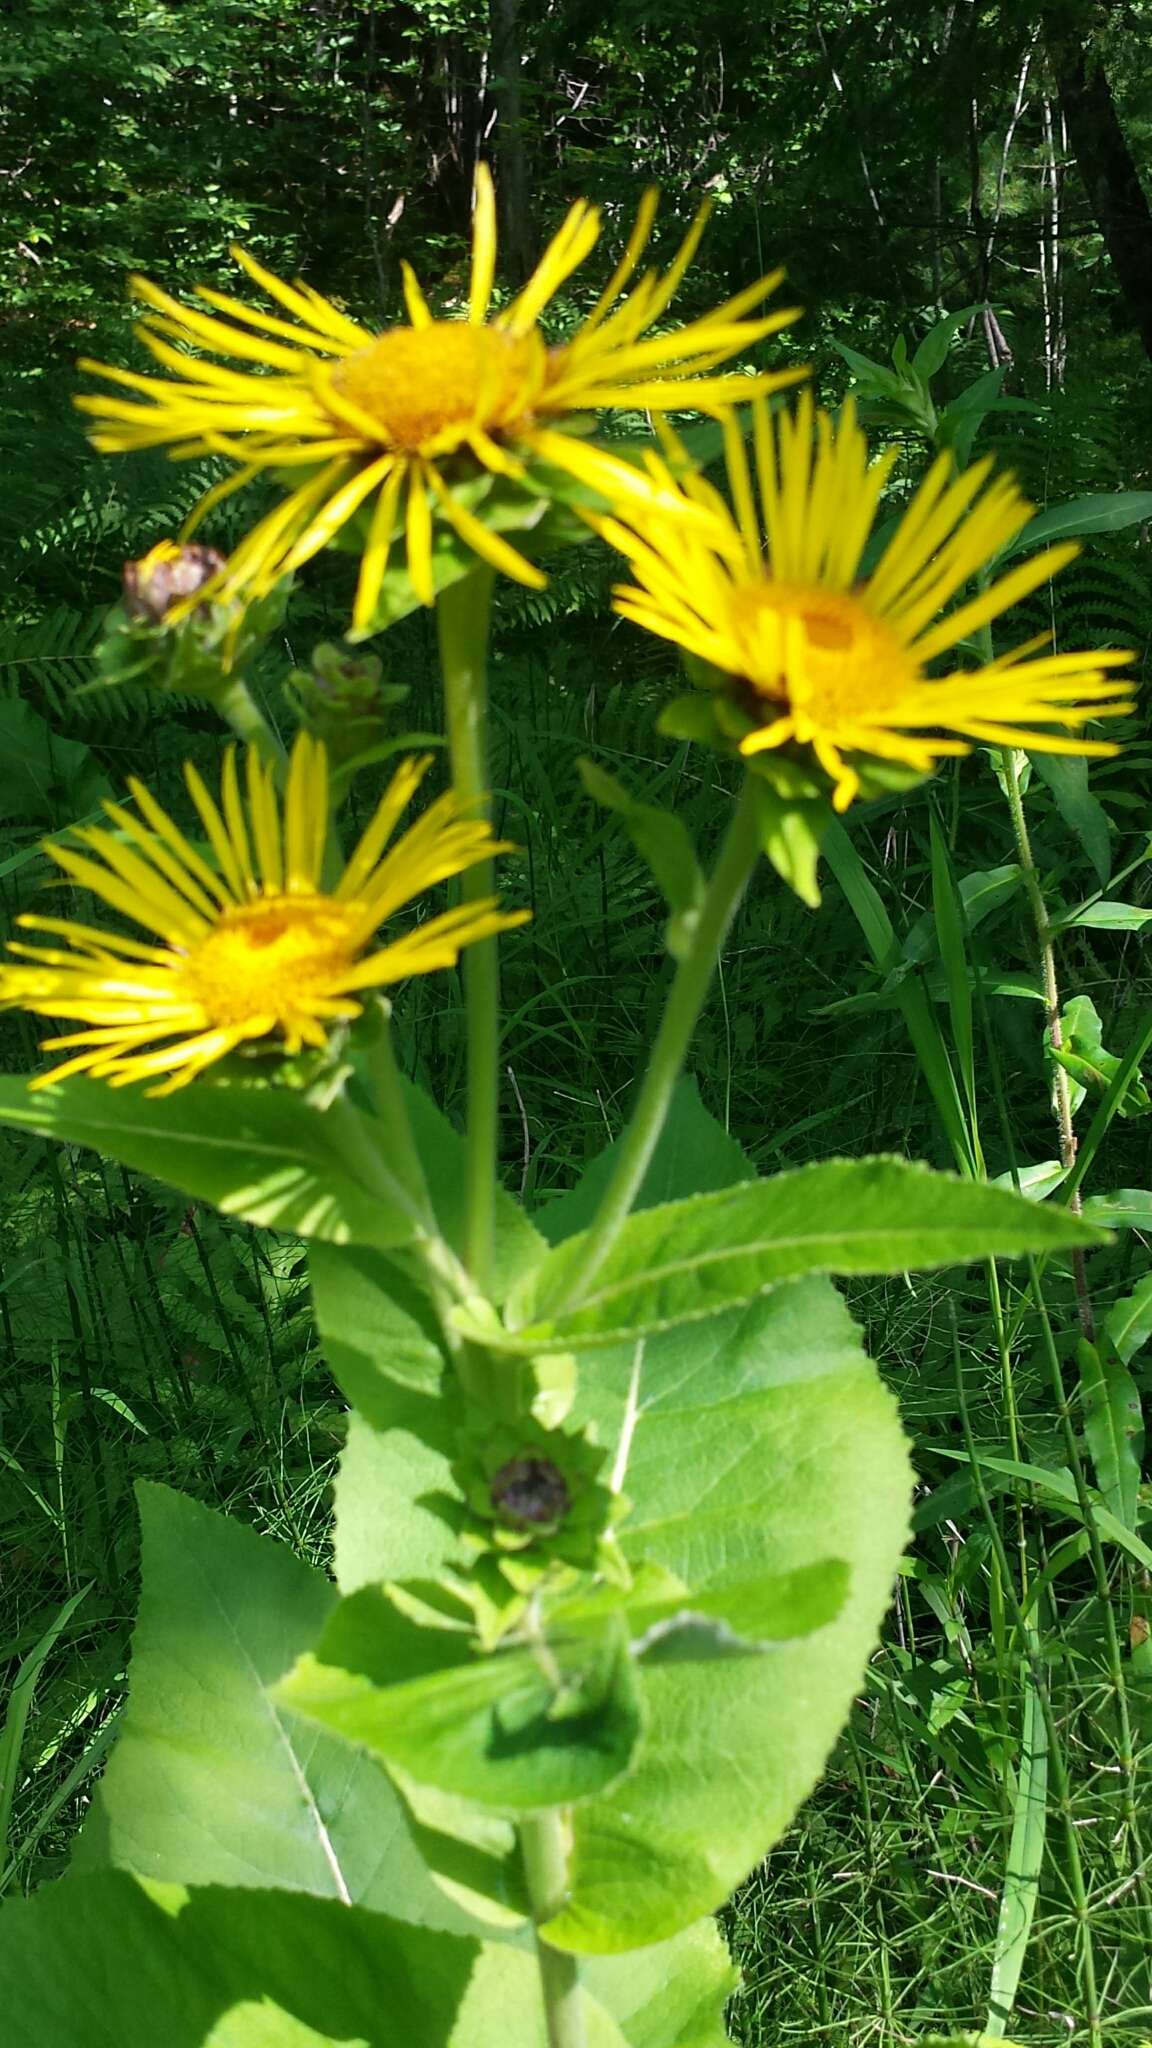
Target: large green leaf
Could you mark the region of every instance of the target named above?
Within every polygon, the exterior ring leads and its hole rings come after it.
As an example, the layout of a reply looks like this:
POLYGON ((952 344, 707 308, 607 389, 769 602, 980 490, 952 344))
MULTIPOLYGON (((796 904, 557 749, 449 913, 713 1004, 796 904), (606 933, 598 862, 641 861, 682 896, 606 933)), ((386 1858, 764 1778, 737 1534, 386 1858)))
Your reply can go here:
POLYGON ((112 794, 111 786, 90 749, 80 742, 65 738, 19 697, 8 697, 0 702, 0 815, 27 818, 52 827, 96 811, 102 800, 112 794))
POLYGON ((1101 1234, 1064 1210, 1040 1207, 1015 1195, 888 1158, 828 1163, 668 1204, 631 1216, 576 1308, 550 1316, 550 1304, 562 1301, 583 1256, 583 1238, 567 1241, 548 1255, 513 1300, 520 1344, 529 1349, 545 1336, 559 1348, 593 1347, 646 1336, 727 1308, 805 1273, 891 1273, 1026 1252, 1046 1253, 1103 1242, 1101 1234))
POLYGON ((724 2007, 737 1986, 738 1975, 714 1920, 705 1917, 670 1941, 617 1958, 604 1956, 588 1960, 584 1978, 589 1989, 616 2018, 631 2048, 727 2048, 729 2037, 724 2024, 724 2007))
MULTIPOLYGON (((633 1208, 646 1209, 675 1198, 689 1187, 694 1194, 728 1188, 738 1181, 755 1178, 755 1171, 736 1142, 703 1107, 695 1079, 683 1076, 674 1092, 671 1107, 633 1208)), ((548 1203, 534 1218, 537 1227, 550 1244, 556 1245, 588 1227, 616 1164, 622 1140, 616 1140, 595 1157, 573 1189, 548 1203)))
MULTIPOLYGON (((0 1991, 5 2048, 216 2048, 509 2048, 545 2048, 546 2032, 534 1959, 529 1951, 506 1945, 486 1945, 398 1923, 359 1908, 282 1892, 209 1888, 189 1894, 166 1886, 156 1895, 127 1875, 72 1878, 0 1910, 0 1991)), ((587 2000, 588 2048, 673 2048, 675 2036, 623 2032, 594 1993, 587 2000)))
POLYGON ((1111 871, 1111 827, 1107 813, 1090 788, 1087 757, 1052 755, 1037 751, 1028 755, 1034 770, 1050 790, 1062 819, 1079 840, 1103 887, 1111 871))
POLYGON ((382 1580, 435 1576, 458 1552, 457 1540, 444 1517, 427 1500, 454 1491, 450 1468, 455 1449, 443 1404, 417 1395, 396 1394, 392 1399, 387 1427, 352 1414, 335 1487, 335 1570, 340 1589, 345 1595, 382 1580))
POLYGON ((336 1607, 316 1646, 276 1688, 275 1697, 411 1775, 456 1797, 505 1812, 572 1803, 606 1787, 626 1771, 641 1733, 641 1708, 635 1671, 623 1627, 617 1621, 550 1639, 547 1662, 529 1648, 512 1648, 477 1657, 466 1632, 415 1624, 379 1588, 366 1587, 336 1607))
POLYGON ((906 1531, 910 1475, 895 1408, 862 1350, 845 1308, 829 1282, 816 1278, 782 1287, 758 1302, 628 1347, 592 1351, 583 1362, 577 1414, 617 1448, 616 1469, 633 1507, 620 1536, 628 1557, 660 1563, 698 1587, 800 1568, 823 1556, 847 1561, 848 1596, 828 1626, 758 1657, 710 1664, 672 1663, 644 1670, 646 1733, 635 1767, 619 1789, 587 1803, 575 1813, 571 1898, 550 1932, 563 1946, 605 1952, 655 1940, 718 1906, 781 1834, 820 1775, 876 1639, 906 1531))
POLYGON ((1138 1526, 1144 1431, 1141 1394, 1122 1357, 1103 1344, 1100 1348, 1082 1339, 1077 1347, 1084 1435, 1098 1486, 1109 1511, 1133 1534, 1138 1526))
POLYGON ((438 1393, 445 1366, 445 1353, 431 1304, 399 1259, 369 1249, 314 1243, 309 1247, 309 1273, 317 1322, 330 1368, 348 1397, 371 1423, 384 1428, 392 1415, 394 1403, 408 1393, 433 1399, 438 1393))
POLYGON ((347 1104, 325 1112, 287 1089, 198 1085, 161 1099, 77 1078, 34 1093, 20 1077, 0 1077, 0 1124, 89 1147, 255 1224, 322 1240, 394 1247, 412 1239, 412 1220, 399 1188, 373 1155, 371 1125, 347 1104))
POLYGON ((1021 553, 1073 537, 1116 532, 1152 520, 1152 493, 1136 491, 1094 494, 1051 506, 1034 517, 1001 552, 997 560, 998 567, 1021 553))
POLYGON ((129 1697, 117 1743, 78 1846, 76 1867, 86 1872, 110 1864, 145 1877, 189 1884, 287 1888, 356 1904, 424 1925, 471 1932, 470 1924, 432 1883, 411 1838, 403 1805, 380 1765, 274 1701, 268 1689, 318 1637, 337 1597, 325 1577, 272 1540, 165 1487, 140 1486, 143 1586, 131 1660, 129 1697))
MULTIPOLYGON (((441 1232, 461 1257, 464 1253, 467 1203, 466 1142, 426 1094, 411 1083, 403 1086, 412 1128, 441 1232)), ((501 1302, 512 1283, 537 1262, 544 1250, 543 1240, 526 1214, 511 1195, 501 1188, 497 1191, 495 1207, 495 1252, 491 1291, 493 1301, 501 1302)))

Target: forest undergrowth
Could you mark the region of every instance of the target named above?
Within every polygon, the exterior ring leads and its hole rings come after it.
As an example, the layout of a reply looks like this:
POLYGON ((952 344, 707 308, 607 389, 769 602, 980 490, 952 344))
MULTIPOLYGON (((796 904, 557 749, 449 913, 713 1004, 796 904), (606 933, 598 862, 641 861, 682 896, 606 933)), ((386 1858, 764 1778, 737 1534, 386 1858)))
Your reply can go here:
MULTIPOLYGON (((743 2048, 823 2041, 887 2048, 966 2026, 1027 2043, 1147 2048, 1152 2033, 1152 1495, 1139 1410, 1152 1400, 1152 1188, 1149 1093, 1152 747, 1143 717, 1126 722, 1122 755, 1085 773, 1020 761, 1033 876, 1024 874, 1002 767, 983 749, 919 789, 858 808, 827 863, 818 918, 762 867, 737 917, 689 1062, 704 1103, 764 1171, 878 1151, 986 1173, 1048 1200, 1069 1176, 1053 1101, 1061 1072, 1070 1094, 1085 1210, 1115 1235, 1086 1261, 850 1283, 845 1292, 914 1441, 915 1524, 883 1638, 822 1785, 724 1915, 743 1978, 729 2022, 743 2048), (1046 1050, 1035 891, 1052 945, 1064 1019, 1065 1067, 1046 1050), (1097 1339, 1110 1368, 1094 1378, 1084 1338, 1097 1339)), ((310 1318, 302 1250, 81 1151, 0 1135, 0 1667, 9 1681, 0 1738, 0 1893, 30 1892, 61 1874, 118 1721, 138 1586, 133 1483, 159 1478, 326 1563, 330 1489, 345 1412, 310 1318)), ((576 762, 590 751, 636 792, 674 804, 705 857, 715 848, 726 765, 653 734, 676 662, 608 613, 609 564, 589 547, 568 553, 544 593, 504 588, 494 623, 494 798, 509 897, 538 913, 506 961, 501 1160, 506 1184, 531 1207, 546 1205, 621 1128, 628 1086, 653 1036, 669 976, 662 907, 643 859, 582 788, 576 762)), ((0 438, 15 484, 0 512, 0 915, 5 930, 48 880, 38 840, 138 772, 171 797, 182 759, 215 760, 217 721, 193 701, 95 688, 94 648, 123 563, 180 522, 208 477, 140 456, 126 472, 88 455, 56 372, 41 386, 19 372, 0 387, 0 438)), ((1143 395, 1083 373, 1018 415, 989 421, 980 444, 1014 465, 1035 501, 1141 487, 1143 395)), ((1147 519, 1095 536, 1060 584, 1055 620, 1023 606, 1023 629, 1055 625, 1065 644, 1148 646, 1152 614, 1147 519)), ((457 1115, 464 1101, 464 1000, 451 974, 407 986, 396 1011, 403 1068, 457 1115)), ((326 561, 299 588, 267 675, 340 634, 348 576, 326 561)), ((419 615, 390 632, 383 653, 411 731, 436 730, 434 634, 419 615)), ((0 1046, 9 1069, 36 1063, 28 1019, 3 1016, 0 1046)), ((978 322, 958 343, 968 375, 984 368, 978 322)), ((242 529, 226 504, 211 536, 224 547, 242 529)), ((844 363, 828 350, 826 395, 844 394, 844 363)), ((275 727, 289 710, 269 679, 264 708, 275 727)))
MULTIPOLYGON (((1066 1411, 1060 1415, 1027 1276, 1014 1270, 996 1304, 976 1275, 961 1293, 934 1279, 854 1284, 849 1297, 914 1436, 919 1481, 915 1531, 883 1644, 821 1790, 727 1915, 745 1980, 732 2012, 733 2037, 750 2045, 816 2038, 896 2042, 972 2017, 1022 1963, 1012 2030, 1026 2040, 1085 2039, 1086 1997, 1095 1996, 1102 2040, 1136 2044, 1148 2037, 1148 1877, 1133 1849, 1105 1619, 1119 1642, 1140 1764, 1152 1742, 1152 1676, 1139 1651, 1148 1575, 1134 1554, 1109 1543, 1099 1586, 1069 1480, 1069 1433, 1105 1498, 1098 1437, 1085 1437, 1072 1274, 1043 1276, 1066 1411), (1030 1676, 1008 1645, 1020 1569, 1065 1777, 1057 1789, 1030 1676), (966 1427, 985 1466, 983 1501, 965 1450, 966 1427)), ((134 1480, 161 1478, 282 1538, 315 1562, 327 1556, 327 1489, 342 1436, 342 1409, 308 1316, 300 1253, 94 1158, 3 1138, 3 1374, 4 1659, 17 1677, 4 1734, 6 1888, 31 1889, 62 1869, 126 1687, 125 1643, 135 1598, 134 1480)), ((565 1188, 621 1120, 621 1091, 652 1031, 667 970, 650 876, 610 821, 593 822, 574 764, 590 746, 634 787, 668 794, 705 846, 714 828, 716 767, 652 744, 649 725, 664 663, 638 654, 603 617, 595 567, 578 555, 548 593, 507 599, 498 624, 497 800, 522 898, 548 906, 509 965, 503 1144, 506 1181, 534 1204, 565 1188)), ((692 1062, 704 1100, 764 1170, 876 1150, 955 1163, 896 1000, 834 880, 818 923, 764 871, 740 915, 692 1062)), ((953 1061, 947 927, 933 890, 932 813, 958 876, 974 876, 963 948, 978 965, 972 1104, 993 1173, 1036 1167, 1057 1154, 1030 932, 1003 795, 985 758, 957 765, 930 795, 874 806, 852 835, 858 857, 953 1061)), ((140 767, 174 780, 174 760, 213 745, 204 715, 177 702, 141 721, 132 702, 74 694, 87 676, 83 642, 52 651, 52 615, 39 623, 48 651, 22 655, 38 622, 13 630, 1 714, 29 710, 62 752, 7 847, 0 882, 7 919, 45 878, 35 835, 86 776, 115 780, 140 767)), ((1130 1302, 1138 1341, 1152 1328, 1143 1090, 1110 1125, 1084 1191, 1128 1204, 1113 1248, 1093 1256, 1088 1280, 1099 1319, 1130 1302)), ((1072 929, 1059 947, 1063 992, 1094 1004, 1103 1045, 1120 1053, 1147 1040, 1152 992, 1135 911, 1127 929, 1072 929)), ((461 1000, 415 982, 398 1014, 404 1064, 458 1107, 463 1084, 461 1000)), ((1037 777, 1026 792, 1030 830, 1051 911, 1101 893, 1087 852, 1037 777)), ((1142 858, 1145 752, 1138 741, 1092 780, 1118 866, 1142 858)), ((391 658, 414 728, 431 722, 431 646, 418 619, 391 658)), ((292 622, 293 646, 325 636, 322 586, 292 622)), ((1132 565, 1104 549, 1088 560, 1074 593, 1132 565)), ((4 1022, 9 1061, 35 1058, 27 1019, 4 1022)), ((1139 909, 1149 891, 1139 864, 1122 892, 1139 909)), ((1100 1101, 1099 1077, 1076 1122, 1085 1129, 1100 1101)), ((1131 1372, 1147 1397, 1148 1364, 1136 1349, 1131 1372)), ((1132 1534, 1150 1513, 1145 1483, 1132 1534)))

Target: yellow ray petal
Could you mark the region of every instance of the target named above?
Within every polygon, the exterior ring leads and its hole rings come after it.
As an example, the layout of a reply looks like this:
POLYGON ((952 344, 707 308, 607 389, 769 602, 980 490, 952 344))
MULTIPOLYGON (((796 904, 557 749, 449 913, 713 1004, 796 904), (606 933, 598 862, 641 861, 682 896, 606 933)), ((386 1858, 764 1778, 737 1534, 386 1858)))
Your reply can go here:
POLYGON ((472 239, 472 259, 468 319, 473 324, 481 324, 486 320, 490 306, 497 256, 497 237, 495 196, 491 173, 486 163, 477 163, 475 176, 472 239))

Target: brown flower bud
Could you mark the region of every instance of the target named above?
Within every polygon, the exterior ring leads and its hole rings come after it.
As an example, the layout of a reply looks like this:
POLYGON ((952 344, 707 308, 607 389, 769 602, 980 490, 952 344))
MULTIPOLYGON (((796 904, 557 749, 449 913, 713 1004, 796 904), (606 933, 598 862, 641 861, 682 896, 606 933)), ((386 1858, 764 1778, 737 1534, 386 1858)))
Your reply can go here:
POLYGON ((555 1526, 562 1522, 570 1507, 570 1494, 562 1472, 549 1460, 532 1456, 521 1456, 508 1461, 492 1478, 490 1492, 493 1507, 502 1520, 515 1527, 555 1526))
POLYGON ((125 564, 123 572, 124 605, 130 617, 154 625, 161 624, 173 605, 196 594, 225 568, 227 559, 214 548, 194 543, 183 546, 165 540, 158 544, 141 560, 125 564))

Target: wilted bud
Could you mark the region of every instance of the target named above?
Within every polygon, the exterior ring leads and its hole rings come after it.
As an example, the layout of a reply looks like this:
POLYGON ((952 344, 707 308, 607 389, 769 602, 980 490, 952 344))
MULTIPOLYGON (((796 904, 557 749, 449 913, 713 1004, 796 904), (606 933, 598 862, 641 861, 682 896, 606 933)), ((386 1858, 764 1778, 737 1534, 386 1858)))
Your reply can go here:
POLYGON ((180 601, 194 596, 226 568, 226 558, 214 548, 195 543, 182 546, 170 541, 161 541, 140 561, 125 563, 123 571, 124 606, 129 618, 154 625, 163 623, 170 609, 180 601))
POLYGON ((514 1528, 555 1529, 564 1519, 571 1505, 569 1490, 563 1475, 550 1459, 527 1455, 511 1459, 497 1471, 490 1484, 490 1499, 499 1518, 514 1528))

